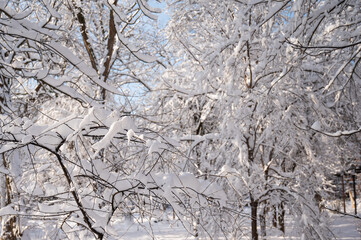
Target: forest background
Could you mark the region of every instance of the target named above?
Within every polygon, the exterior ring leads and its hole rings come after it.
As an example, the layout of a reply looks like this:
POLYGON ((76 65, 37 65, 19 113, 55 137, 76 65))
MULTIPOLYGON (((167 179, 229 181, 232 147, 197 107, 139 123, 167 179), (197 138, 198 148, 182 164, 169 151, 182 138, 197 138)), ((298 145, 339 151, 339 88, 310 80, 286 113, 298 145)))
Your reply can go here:
POLYGON ((183 229, 195 238, 226 239, 265 239, 275 232, 281 236, 286 232, 286 218, 293 222, 293 227, 300 239, 330 239, 329 214, 325 209, 338 210, 333 204, 339 200, 334 180, 336 174, 351 173, 360 165, 361 99, 361 2, 354 0, 224 0, 168 0, 163 2, 160 9, 155 7, 155 1, 137 0, 60 1, 50 0, 2 0, 0 5, 0 192, 1 239, 86 239, 120 239, 119 227, 131 221, 148 232, 153 238, 152 225, 169 218, 181 224, 183 229), (166 13, 167 21, 156 22, 162 11, 166 13))

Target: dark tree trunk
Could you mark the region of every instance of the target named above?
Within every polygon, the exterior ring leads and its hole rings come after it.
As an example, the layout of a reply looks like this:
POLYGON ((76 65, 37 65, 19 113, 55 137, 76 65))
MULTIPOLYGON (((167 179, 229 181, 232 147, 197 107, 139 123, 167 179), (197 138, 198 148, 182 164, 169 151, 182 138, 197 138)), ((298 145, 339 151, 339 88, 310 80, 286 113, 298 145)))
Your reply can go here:
POLYGON ((357 198, 356 183, 356 175, 354 175, 352 176, 353 184, 354 200, 354 212, 356 216, 357 214, 357 198))
POLYGON ((250 202, 251 210, 251 224, 252 240, 258 240, 257 222, 257 215, 258 205, 258 201, 254 201, 254 200, 251 196, 251 204, 250 202))
POLYGON ((16 216, 9 216, 7 220, 3 222, 2 230, 3 232, 1 236, 0 235, 0 240, 16 240, 18 235, 17 221, 16 216))
POLYGON ((262 239, 266 239, 266 234, 267 236, 266 229, 266 218, 267 212, 268 212, 266 207, 264 207, 259 217, 260 223, 260 227, 261 235, 262 239))
MULTIPOLYGON (((2 228, 2 233, 0 237, 0 240, 16 240, 19 235, 19 233, 17 225, 17 217, 15 216, 4 216, 2 220, 3 225, 2 228)), ((11 185, 10 178, 6 175, 5 175, 2 180, 3 180, 5 184, 0 187, 5 187, 5 196, 1 196, 6 199, 5 200, 3 204, 7 205, 11 204, 12 196, 11 185)), ((5 158, 5 154, 3 152, 1 156, 2 158, 2 165, 7 169, 8 165, 5 158)))
POLYGON ((344 174, 342 174, 342 195, 343 205, 344 213, 346 213, 346 207, 345 198, 345 194, 344 179, 344 174))
POLYGON ((282 203, 277 206, 279 207, 274 207, 273 217, 272 224, 273 222, 273 227, 277 228, 284 233, 285 233, 285 215, 284 204, 282 203))
POLYGON ((278 223, 277 221, 278 219, 277 214, 278 216, 277 211, 277 207, 275 206, 273 206, 273 215, 272 224, 274 228, 277 228, 278 227, 278 223))
POLYGON ((284 233, 285 233, 285 211, 283 203, 281 203, 279 207, 279 211, 278 218, 279 229, 284 233))

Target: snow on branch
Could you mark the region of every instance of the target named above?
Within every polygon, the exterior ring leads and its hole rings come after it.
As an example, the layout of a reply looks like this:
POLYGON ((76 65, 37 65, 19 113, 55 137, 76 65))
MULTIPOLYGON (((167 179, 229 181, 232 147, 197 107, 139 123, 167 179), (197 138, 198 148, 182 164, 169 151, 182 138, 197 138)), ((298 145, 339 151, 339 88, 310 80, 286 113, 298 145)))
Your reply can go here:
POLYGON ((161 13, 161 11, 160 9, 151 7, 147 2, 148 1, 141 0, 137 0, 137 2, 141 10, 145 15, 153 20, 157 20, 157 15, 153 14, 156 13, 161 13))
POLYGON ((326 132, 322 131, 318 128, 312 128, 311 126, 311 129, 317 132, 330 137, 336 137, 347 136, 355 134, 361 132, 361 128, 353 130, 343 131, 338 131, 331 133, 333 132, 326 132))

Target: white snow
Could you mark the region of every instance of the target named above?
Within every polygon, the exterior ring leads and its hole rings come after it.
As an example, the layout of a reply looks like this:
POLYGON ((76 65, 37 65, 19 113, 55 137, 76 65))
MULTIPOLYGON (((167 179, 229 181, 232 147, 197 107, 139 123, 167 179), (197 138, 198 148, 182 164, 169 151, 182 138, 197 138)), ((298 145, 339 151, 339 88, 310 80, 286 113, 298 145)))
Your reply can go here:
POLYGON ((148 154, 151 155, 149 154, 156 153, 161 154, 167 146, 159 141, 160 140, 148 140, 146 144, 148 146, 149 146, 148 154))
POLYGON ((7 206, 6 206, 0 209, 0 216, 11 215, 15 215, 19 213, 13 209, 13 205, 9 205, 7 206))
POLYGON ((135 124, 134 123, 130 117, 126 116, 127 117, 124 117, 120 120, 113 122, 109 129, 109 130, 105 136, 98 142, 93 145, 93 148, 97 151, 96 154, 102 149, 109 145, 111 143, 110 142, 117 133, 124 133, 124 131, 128 130, 133 130, 133 133, 136 128, 135 124))
POLYGON ((321 126, 319 121, 315 121, 311 127, 313 129, 317 131, 320 131, 321 130, 321 126))
POLYGON ((129 145, 132 138, 133 137, 135 136, 135 133, 133 129, 129 129, 127 132, 128 145, 129 145))
POLYGON ((0 173, 5 174, 10 174, 10 171, 3 167, 0 167, 0 173))
POLYGON ((48 1, 49 0, 43 0, 43 2, 46 6, 46 7, 49 11, 53 17, 60 19, 61 19, 61 15, 53 8, 51 6, 48 1))
MULTIPOLYGON (((148 219, 133 219, 133 221, 123 220, 115 220, 110 227, 112 228, 111 232, 113 236, 119 236, 115 239, 138 240, 149 240, 154 239, 161 240, 200 239, 193 236, 184 229, 184 227, 180 221, 172 218, 172 212, 167 212, 161 216, 164 220, 160 221, 156 218, 148 219)), ((357 240, 361 239, 361 221, 351 217, 337 215, 333 215, 329 226, 333 233, 335 238, 333 239, 342 240, 357 240)), ((287 239, 292 240, 301 240, 302 236, 293 227, 293 223, 286 215, 286 232, 284 235, 280 230, 272 229, 268 230, 267 240, 283 240, 287 239)), ((251 238, 247 236, 241 238, 240 240, 247 240, 251 238)), ((241 230, 245 232, 250 232, 249 227, 241 230)), ((225 238, 216 238, 220 240, 225 240, 225 238)))

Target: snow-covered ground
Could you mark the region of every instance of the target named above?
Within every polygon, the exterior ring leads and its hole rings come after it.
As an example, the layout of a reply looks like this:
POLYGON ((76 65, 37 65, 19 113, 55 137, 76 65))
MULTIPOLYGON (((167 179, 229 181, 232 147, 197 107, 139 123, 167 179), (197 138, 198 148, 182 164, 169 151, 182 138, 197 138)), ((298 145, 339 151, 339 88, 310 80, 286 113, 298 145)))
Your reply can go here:
MULTIPOLYGON (((338 240, 361 240, 361 220, 354 217, 337 214, 332 214, 329 227, 333 234, 333 239, 338 240)), ((287 239, 298 240, 302 238, 296 234, 292 229, 292 222, 288 222, 287 224, 285 236, 279 235, 274 235, 268 238, 268 240, 276 240, 287 239)))
MULTIPOLYGON (((361 238, 361 200, 359 198, 357 201, 357 214, 360 218, 356 218, 351 216, 347 216, 339 214, 333 214, 331 220, 330 227, 335 236, 335 239, 340 240, 354 240, 352 239, 360 240, 361 238)), ((346 203, 346 212, 349 214, 354 214, 354 209, 351 204, 349 200, 346 203)), ((340 211, 342 211, 342 205, 340 211)))
MULTIPOLYGON (((181 224, 179 223, 172 226, 164 222, 162 223, 157 223, 152 226, 154 238, 145 230, 136 226, 136 224, 132 225, 127 225, 122 234, 121 239, 128 240, 148 240, 152 239, 163 240, 187 240, 196 239, 185 231, 181 224)), ((338 215, 332 215, 332 219, 330 227, 334 235, 334 239, 339 240, 361 240, 361 219, 357 219, 353 217, 338 215)), ((291 229, 286 229, 286 236, 269 236, 268 239, 271 240, 283 240, 287 239, 297 240, 302 238, 289 231, 291 229)), ((244 238, 245 240, 248 238, 244 238)))
POLYGON ((190 234, 185 231, 184 228, 180 222, 175 222, 171 223, 167 221, 161 221, 163 222, 153 223, 151 227, 146 229, 144 227, 140 227, 138 224, 132 223, 134 224, 128 223, 126 224, 122 223, 123 227, 119 228, 122 229, 117 233, 120 233, 121 239, 128 240, 148 240, 152 239, 163 240, 177 240, 181 239, 188 240, 196 239, 190 234))
POLYGON ((361 238, 361 219, 357 219, 353 217, 347 216, 333 215, 331 226, 332 231, 335 235, 335 239, 340 240, 360 240, 361 238))
MULTIPOLYGON (((162 240, 186 240, 199 239, 192 236, 186 232, 180 222, 162 221, 157 223, 153 223, 151 228, 144 229, 135 223, 130 223, 124 224, 124 221, 117 230, 121 232, 121 239, 128 240, 149 240, 153 239, 162 240)), ((339 240, 361 240, 361 220, 351 216, 347 216, 339 214, 331 214, 330 228, 334 235, 332 239, 339 240)), ((278 231, 271 231, 271 232, 267 239, 270 240, 299 240, 301 239, 292 228, 292 222, 286 217, 286 231, 285 235, 278 231)), ((247 240, 251 237, 247 238, 241 238, 247 240)))
MULTIPOLYGON (((151 223, 151 227, 146 223, 142 226, 135 222, 125 221, 114 222, 112 225, 114 232, 114 237, 106 238, 109 240, 181 240, 204 240, 193 236, 187 232, 179 221, 166 221, 156 222, 151 223)), ((361 240, 361 220, 354 217, 335 214, 331 216, 330 227, 334 235, 332 239, 339 240, 361 240)), ((280 231, 274 230, 268 233, 270 235, 266 238, 269 240, 301 240, 301 237, 297 235, 292 227, 293 223, 286 218, 286 232, 284 236, 280 231)), ((22 239, 26 240, 41 239, 49 239, 47 235, 45 235, 39 230, 34 229, 30 232, 25 233, 22 239)), ((250 237, 245 237, 240 240, 250 240, 250 237)), ((219 240, 224 240, 217 238, 213 238, 219 240)))
MULTIPOLYGON (((209 238, 196 238, 186 231, 181 222, 174 219, 171 209, 165 215, 160 218, 152 218, 150 222, 146 219, 136 218, 121 219, 113 221, 107 230, 108 234, 113 232, 113 237, 107 237, 107 240, 189 240, 203 240, 209 238), (160 221, 159 219, 164 219, 160 221)), ((333 234, 333 238, 329 239, 342 240, 361 240, 361 219, 340 214, 331 213, 330 216, 329 227, 333 234)), ((294 229, 295 224, 291 221, 291 217, 286 217, 286 230, 285 234, 275 229, 268 229, 267 235, 267 240, 301 240, 301 236, 297 235, 297 229, 294 229)), ((36 228, 34 229, 29 229, 23 236, 22 240, 45 239, 49 240, 49 235, 44 234, 41 230, 36 228)), ((242 230, 247 237, 244 237, 239 240, 250 240, 250 224, 247 224, 242 230)), ((352 214, 353 210, 349 202, 346 209, 348 214, 352 214)), ((358 216, 361 217, 361 202, 358 208, 358 216)), ((224 239, 215 237, 214 240, 222 240, 224 239)), ((55 239, 53 234, 50 239, 55 239)), ((57 232, 55 228, 53 232, 57 232)))

